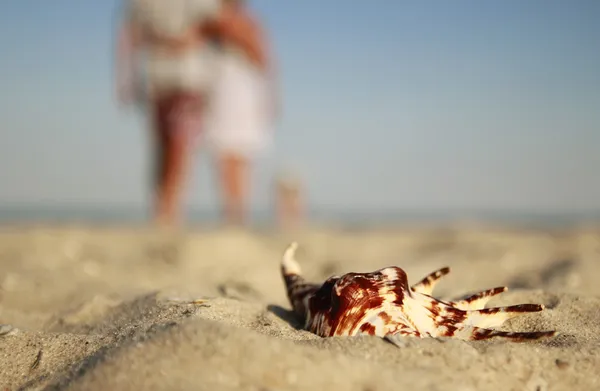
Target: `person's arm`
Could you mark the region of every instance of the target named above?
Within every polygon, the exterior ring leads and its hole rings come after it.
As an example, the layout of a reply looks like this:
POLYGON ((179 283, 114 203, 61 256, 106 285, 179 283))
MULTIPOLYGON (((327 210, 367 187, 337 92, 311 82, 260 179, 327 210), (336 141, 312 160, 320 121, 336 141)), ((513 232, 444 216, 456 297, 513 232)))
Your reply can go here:
POLYGON ((246 25, 236 32, 236 34, 244 35, 243 39, 249 55, 260 68, 264 74, 267 85, 267 90, 270 106, 271 114, 274 119, 281 115, 281 107, 279 79, 278 71, 274 57, 270 47, 271 46, 267 35, 265 31, 262 27, 259 20, 249 15, 245 21, 246 25))
POLYGON ((264 72, 269 72, 272 65, 269 57, 267 41, 265 33, 262 29, 258 21, 254 19, 248 18, 240 34, 244 34, 244 44, 247 48, 257 64, 264 72))
POLYGON ((134 96, 134 82, 136 74, 136 65, 134 60, 136 49, 143 43, 143 37, 133 20, 129 16, 127 11, 125 15, 118 23, 116 34, 115 72, 115 80, 117 97, 120 103, 130 103, 134 96))
POLYGON ((281 106, 278 74, 274 60, 270 52, 268 39, 266 33, 261 27, 259 20, 246 13, 242 18, 238 15, 229 13, 228 8, 222 8, 220 12, 213 18, 201 26, 201 33, 207 35, 223 39, 241 47, 252 61, 259 66, 266 78, 271 110, 273 117, 277 117, 281 115, 281 106))
POLYGON ((266 57, 264 48, 261 39, 261 32, 257 24, 252 18, 247 15, 241 16, 233 14, 225 8, 213 20, 213 28, 217 30, 220 37, 238 46, 243 49, 252 61, 262 68, 266 67, 266 57))
POLYGON ((271 113, 274 119, 280 117, 282 113, 281 91, 279 71, 268 37, 264 31, 259 30, 259 34, 257 38, 259 41, 259 46, 261 49, 264 60, 264 66, 263 68, 268 88, 267 89, 269 96, 270 104, 272 113, 271 113))

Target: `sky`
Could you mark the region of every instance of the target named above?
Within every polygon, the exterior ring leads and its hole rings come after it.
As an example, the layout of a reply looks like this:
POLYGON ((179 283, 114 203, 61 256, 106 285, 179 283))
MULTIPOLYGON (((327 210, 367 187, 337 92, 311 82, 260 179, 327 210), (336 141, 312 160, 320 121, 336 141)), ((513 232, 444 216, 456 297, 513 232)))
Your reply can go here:
MULTIPOLYGON (((265 23, 281 72, 283 115, 274 131, 274 148, 259 159, 254 168, 252 204, 255 209, 269 206, 272 176, 282 168, 297 172, 304 182, 310 205, 316 208, 394 210, 419 209, 464 209, 600 211, 600 3, 596 0, 478 0, 432 1, 255 0, 248 3, 265 23)), ((2 138, 0 145, 0 205, 73 205, 140 206, 148 202, 149 141, 142 112, 118 108, 113 97, 113 30, 118 0, 7 0, 0 15, 1 72, 0 111, 2 138)), ((219 203, 211 156, 200 148, 188 188, 187 205, 210 209, 219 203)))

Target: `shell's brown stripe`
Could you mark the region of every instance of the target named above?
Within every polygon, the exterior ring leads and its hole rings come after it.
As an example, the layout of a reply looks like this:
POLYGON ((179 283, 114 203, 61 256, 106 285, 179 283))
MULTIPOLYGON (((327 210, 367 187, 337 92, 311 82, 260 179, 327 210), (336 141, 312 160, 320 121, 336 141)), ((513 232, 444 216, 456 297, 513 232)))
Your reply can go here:
POLYGON ((381 281, 386 281, 382 272, 378 272, 363 274, 351 273, 333 281, 327 281, 315 294, 311 301, 311 313, 322 313, 329 310, 330 336, 337 335, 346 335, 357 329, 361 320, 365 318, 368 311, 381 307, 385 299, 380 292, 381 281))
POLYGON ((318 289, 318 287, 311 284, 307 284, 293 288, 293 295, 296 297, 303 299, 308 295, 312 295, 312 293, 318 289))
POLYGON ((501 336, 506 337, 510 334, 514 334, 513 333, 494 330, 490 329, 480 328, 474 327, 473 330, 472 335, 472 339, 477 340, 482 340, 489 339, 496 336, 501 336))
POLYGON ((392 318, 388 313, 384 311, 380 311, 378 314, 378 317, 380 317, 384 323, 384 324, 388 324, 391 323, 392 319, 392 318))
POLYGON ((348 284, 348 281, 344 281, 344 288, 339 296, 345 296, 345 300, 349 302, 360 292, 360 304, 355 304, 351 311, 341 316, 331 318, 336 335, 356 332, 362 325, 361 322, 365 319, 380 316, 384 329, 390 330, 394 329, 393 320, 391 316, 382 310, 384 302, 393 303, 401 307, 406 293, 410 294, 407 277, 405 273, 402 269, 395 267, 388 267, 372 273, 367 273, 363 275, 354 274, 352 284, 348 284), (353 290, 358 286, 359 290, 353 290))
POLYGON ((402 330, 398 333, 402 334, 400 335, 411 336, 420 338, 424 337, 418 331, 414 330, 402 330))
POLYGON ((380 308, 383 302, 383 298, 376 296, 372 297, 360 305, 355 306, 353 301, 346 295, 340 296, 340 300, 337 301, 338 306, 332 305, 331 318, 332 333, 336 335, 348 335, 352 329, 356 329, 359 323, 363 319, 369 310, 373 309, 380 308))
POLYGON ((392 304, 399 306, 403 305, 405 299, 405 295, 407 291, 402 287, 401 286, 397 286, 392 291, 395 296, 393 300, 392 299, 392 304))
POLYGON ((465 302, 470 303, 477 300, 488 297, 497 295, 506 291, 508 289, 505 287, 498 287, 496 288, 495 288, 480 292, 470 296, 462 300, 459 301, 461 302, 465 302))
POLYGON ((399 278, 395 282, 391 291, 395 296, 394 300, 392 300, 392 304, 399 306, 402 306, 407 295, 411 296, 411 292, 408 284, 408 280, 406 274, 403 270, 399 268, 394 268, 399 278))
POLYGON ((446 275, 450 272, 450 268, 449 267, 445 267, 445 268, 440 269, 430 274, 425 277, 420 281, 412 286, 412 289, 427 288, 429 287, 438 280, 442 277, 446 275))
POLYGON ((307 283, 303 277, 293 274, 283 276, 286 284, 286 288, 289 301, 292 305, 294 311, 300 319, 305 322, 307 315, 307 309, 305 306, 304 302, 307 297, 312 296, 319 287, 319 285, 307 283))
POLYGON ((361 325, 359 330, 364 334, 371 335, 375 335, 376 331, 376 327, 373 325, 367 322, 361 325))
POLYGON ((461 322, 468 317, 468 312, 448 305, 445 305, 435 301, 433 301, 430 305, 429 309, 433 316, 440 316, 444 319, 451 320, 454 322, 461 322))
POLYGON ((286 286, 288 289, 293 286, 295 286, 299 284, 304 283, 304 279, 301 277, 297 275, 284 275, 284 279, 286 286))
POLYGON ((502 331, 480 328, 474 328, 473 333, 473 340, 480 340, 489 339, 495 337, 501 337, 506 338, 517 341, 532 340, 540 339, 541 338, 554 336, 557 333, 554 331, 530 332, 512 332, 502 331))
POLYGON ((322 337, 327 337, 331 328, 332 321, 330 313, 331 313, 332 295, 333 288, 338 279, 332 279, 330 278, 323 283, 318 289, 314 291, 310 298, 308 303, 309 307, 309 312, 311 315, 311 319, 308 319, 308 326, 310 331, 322 337))
POLYGON ((298 287, 288 292, 288 294, 290 298, 290 300, 295 301, 299 301, 303 302, 306 297, 312 295, 315 290, 315 288, 308 286, 301 286, 303 287, 298 287))
POLYGON ((455 324, 448 323, 444 325, 446 327, 446 331, 443 334, 443 336, 447 337, 451 337, 454 336, 458 328, 455 324))
POLYGON ((296 275, 292 275, 284 277, 288 294, 297 295, 304 295, 313 291, 319 288, 319 285, 311 283, 306 282, 303 278, 296 275))
POLYGON ((286 275, 284 273, 284 280, 287 286, 294 285, 305 282, 305 279, 302 277, 298 275, 294 274, 290 274, 286 275))
POLYGON ((437 280, 445 275, 449 274, 450 270, 450 268, 449 267, 445 267, 443 268, 438 270, 434 272, 427 276, 424 280, 428 281, 437 280))
POLYGON ((544 338, 551 337, 557 335, 557 331, 543 331, 539 332, 514 332, 507 336, 509 338, 519 340, 531 340, 544 338))
POLYGON ((450 269, 449 267, 445 267, 443 268, 438 270, 433 273, 432 274, 435 279, 438 279, 450 273, 450 269))
POLYGON ((478 313, 483 314, 495 314, 501 312, 523 313, 532 312, 538 312, 543 310, 543 306, 536 304, 523 304, 519 305, 516 305, 504 307, 498 307, 482 309, 477 311, 478 313))
POLYGON ((286 277, 286 285, 288 296, 290 296, 290 299, 296 299, 296 297, 300 291, 302 291, 303 286, 305 286, 305 282, 301 279, 297 278, 290 278, 286 277))

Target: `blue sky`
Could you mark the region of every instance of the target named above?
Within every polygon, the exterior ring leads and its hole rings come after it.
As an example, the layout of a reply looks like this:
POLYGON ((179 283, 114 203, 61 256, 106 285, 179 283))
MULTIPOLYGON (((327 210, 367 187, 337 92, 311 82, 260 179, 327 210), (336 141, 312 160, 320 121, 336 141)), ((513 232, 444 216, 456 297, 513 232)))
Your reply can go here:
MULTIPOLYGON (((284 97, 284 117, 276 130, 275 149, 256 164, 253 203, 258 209, 269 203, 271 175, 280 167, 291 166, 302 175, 313 207, 396 209, 424 208, 600 210, 600 3, 596 0, 415 1, 385 0, 354 2, 338 0, 257 0, 249 2, 267 24, 281 68, 284 97)), ((8 0, 0 14, 1 77, 0 118, 3 132, 0 147, 0 205, 15 203, 47 204, 142 205, 147 201, 148 142, 141 113, 118 110, 112 96, 112 31, 117 1, 69 0, 8 0)), ((214 207, 217 197, 209 156, 200 150, 189 189, 188 205, 214 207)))

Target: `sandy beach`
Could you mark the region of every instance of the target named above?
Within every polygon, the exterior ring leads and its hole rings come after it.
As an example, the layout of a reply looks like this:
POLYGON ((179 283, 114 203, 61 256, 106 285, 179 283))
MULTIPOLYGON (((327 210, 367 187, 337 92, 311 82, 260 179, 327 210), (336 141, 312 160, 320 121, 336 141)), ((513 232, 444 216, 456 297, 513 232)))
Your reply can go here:
POLYGON ((144 228, 39 225, 0 228, 0 390, 361 390, 600 390, 597 372, 600 366, 600 228, 587 226, 556 229, 507 228, 473 224, 437 227, 354 230, 318 226, 292 233, 230 229, 197 229, 175 234, 165 234, 144 228), (558 330, 558 337, 533 342, 517 343, 499 339, 473 342, 412 339, 401 349, 377 337, 321 338, 302 330, 290 310, 279 269, 282 253, 291 240, 300 244, 297 256, 307 278, 319 282, 331 275, 353 271, 370 271, 393 264, 406 270, 411 284, 443 265, 453 268, 433 292, 439 298, 455 298, 471 292, 504 285, 510 290, 489 302, 489 306, 542 302, 548 309, 507 321, 501 329, 519 331, 558 330))

